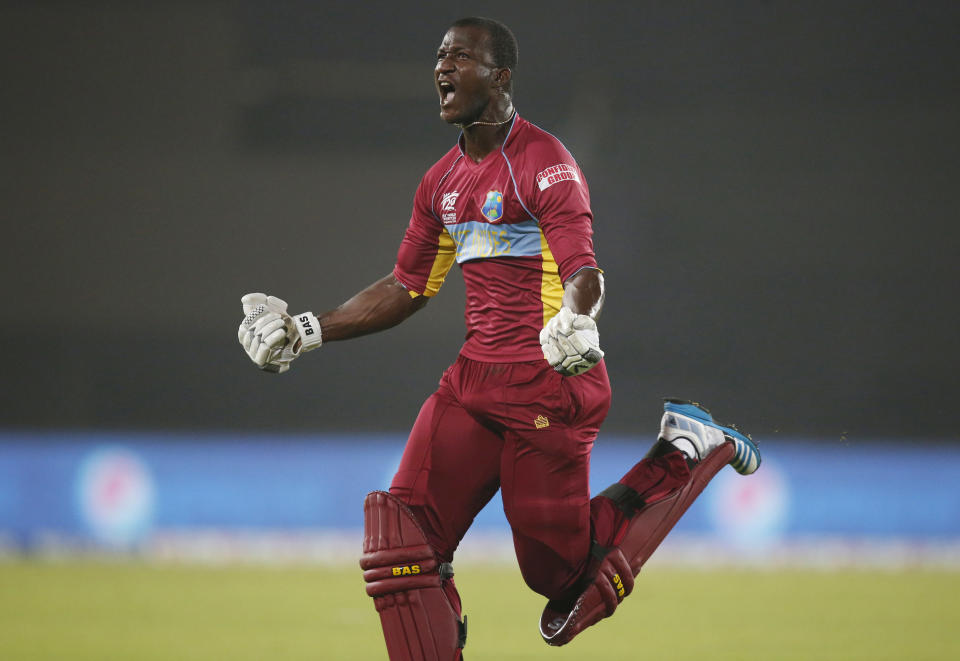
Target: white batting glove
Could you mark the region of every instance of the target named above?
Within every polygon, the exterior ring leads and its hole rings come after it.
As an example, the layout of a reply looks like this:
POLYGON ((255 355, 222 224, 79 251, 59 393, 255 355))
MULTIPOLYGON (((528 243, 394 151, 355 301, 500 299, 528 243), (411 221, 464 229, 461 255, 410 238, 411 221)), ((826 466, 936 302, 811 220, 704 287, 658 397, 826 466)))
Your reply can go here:
POLYGON ((319 322, 312 312, 305 312, 292 317, 287 312, 287 303, 281 299, 260 293, 253 293, 243 296, 241 300, 245 316, 238 329, 238 339, 252 361, 263 370, 276 373, 282 373, 288 370, 292 361, 302 353, 320 347, 322 341, 319 322))
POLYGON ((565 376, 579 375, 589 370, 603 358, 604 354, 599 345, 599 336, 596 323, 590 316, 573 313, 568 307, 562 307, 558 314, 551 319, 540 333, 540 341, 544 357, 555 370, 565 376))

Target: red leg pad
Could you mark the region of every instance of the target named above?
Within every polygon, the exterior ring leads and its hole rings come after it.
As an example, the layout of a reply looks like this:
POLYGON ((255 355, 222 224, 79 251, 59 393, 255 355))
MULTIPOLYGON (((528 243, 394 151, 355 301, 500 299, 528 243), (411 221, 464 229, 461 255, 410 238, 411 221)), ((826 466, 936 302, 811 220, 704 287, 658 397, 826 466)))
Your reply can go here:
POLYGON ((440 563, 427 541, 427 537, 412 513, 399 499, 387 492, 376 491, 369 494, 364 502, 365 530, 361 567, 364 571, 367 594, 372 597, 379 614, 390 661, 455 661, 462 658, 461 650, 465 642, 466 632, 465 624, 460 619, 460 601, 453 583, 451 565, 440 563))
POLYGON ((733 459, 735 449, 731 443, 725 443, 711 453, 691 470, 690 479, 680 488, 660 500, 642 506, 631 515, 621 541, 604 556, 595 579, 578 598, 570 610, 557 610, 548 603, 540 619, 540 633, 548 644, 558 646, 566 644, 586 628, 611 615, 622 600, 632 591, 634 578, 668 533, 717 472, 733 459))

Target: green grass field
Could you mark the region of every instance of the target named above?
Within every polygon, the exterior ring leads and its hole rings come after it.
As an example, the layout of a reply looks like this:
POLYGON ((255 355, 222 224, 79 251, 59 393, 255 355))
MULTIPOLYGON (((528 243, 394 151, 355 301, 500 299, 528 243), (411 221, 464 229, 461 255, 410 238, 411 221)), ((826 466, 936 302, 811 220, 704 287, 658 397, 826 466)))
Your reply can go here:
MULTIPOLYGON (((469 619, 468 661, 653 659, 678 661, 765 660, 939 660, 960 658, 960 573, 928 571, 883 572, 749 571, 697 571, 649 568, 638 579, 637 587, 612 618, 601 622, 564 648, 547 648, 535 630, 542 600, 523 585, 516 568, 459 566, 457 579, 469 619)), ((0 660, 227 660, 231 661, 378 660, 386 658, 376 615, 364 592, 359 570, 310 567, 207 566, 85 561, 0 561, 0 660)))

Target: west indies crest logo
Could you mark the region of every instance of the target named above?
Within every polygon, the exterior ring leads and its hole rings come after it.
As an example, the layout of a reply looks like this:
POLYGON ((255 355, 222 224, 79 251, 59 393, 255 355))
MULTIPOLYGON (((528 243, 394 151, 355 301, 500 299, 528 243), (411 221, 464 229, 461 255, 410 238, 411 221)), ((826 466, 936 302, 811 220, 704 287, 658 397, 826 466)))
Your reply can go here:
POLYGON ((485 204, 482 207, 481 212, 488 221, 495 221, 500 219, 503 214, 503 196, 500 191, 492 190, 486 194, 485 204))

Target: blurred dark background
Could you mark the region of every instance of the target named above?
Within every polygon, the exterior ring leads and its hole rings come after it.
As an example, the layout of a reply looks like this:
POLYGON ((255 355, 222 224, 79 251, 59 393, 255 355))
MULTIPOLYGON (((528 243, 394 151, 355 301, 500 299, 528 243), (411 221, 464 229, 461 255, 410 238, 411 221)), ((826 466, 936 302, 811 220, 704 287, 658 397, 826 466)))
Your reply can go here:
POLYGON ((450 21, 476 13, 506 21, 521 42, 515 102, 522 115, 560 137, 579 160, 592 188, 597 255, 607 274, 608 296, 600 327, 615 393, 606 431, 653 436, 663 395, 697 398, 763 440, 789 434, 839 441, 856 436, 959 439, 955 418, 960 363, 957 193, 960 179, 960 2, 517 3, 133 2, 5 2, 0 9, 0 162, 4 251, 0 272, 10 300, 0 308, 3 359, 0 422, 8 427, 285 429, 289 430, 405 430, 462 343, 463 286, 455 268, 437 299, 407 323, 384 334, 322 347, 280 378, 256 371, 235 341, 242 293, 260 290, 287 298, 293 311, 330 309, 391 269, 419 177, 457 138, 457 130, 440 122, 431 79, 434 53, 450 21))

